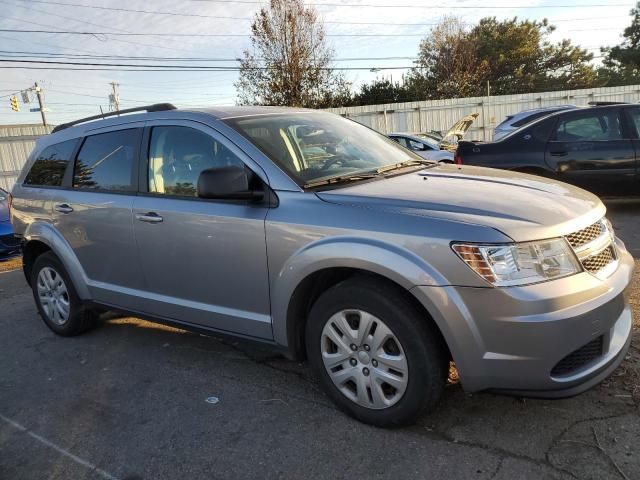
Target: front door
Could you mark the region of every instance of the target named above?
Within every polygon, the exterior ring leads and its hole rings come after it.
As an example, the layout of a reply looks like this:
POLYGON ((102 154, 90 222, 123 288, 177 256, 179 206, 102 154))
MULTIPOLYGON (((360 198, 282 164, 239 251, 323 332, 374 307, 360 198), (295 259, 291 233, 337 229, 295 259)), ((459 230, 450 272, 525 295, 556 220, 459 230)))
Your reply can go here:
POLYGON ((559 116, 554 132, 546 147, 545 160, 549 166, 555 170, 560 180, 577 185, 598 194, 625 194, 633 184, 635 172, 635 155, 630 134, 622 117, 621 108, 590 108, 580 111, 572 111, 559 116))
POLYGON ((244 153, 212 129, 196 122, 180 121, 156 121, 148 123, 145 135, 146 169, 141 171, 141 193, 134 203, 134 230, 146 284, 146 293, 140 305, 142 310, 156 316, 260 338, 272 339, 265 233, 266 206, 245 201, 204 200, 195 196, 200 171, 217 166, 233 165, 246 166, 244 153))

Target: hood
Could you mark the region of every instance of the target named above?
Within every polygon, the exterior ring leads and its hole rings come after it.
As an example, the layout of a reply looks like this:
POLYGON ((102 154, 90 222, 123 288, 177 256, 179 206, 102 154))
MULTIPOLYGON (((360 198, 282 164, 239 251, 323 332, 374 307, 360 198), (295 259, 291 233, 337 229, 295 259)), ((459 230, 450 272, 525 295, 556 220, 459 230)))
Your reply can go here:
MULTIPOLYGON (((566 235, 593 223, 604 215, 605 207, 595 195, 573 186, 540 177, 508 171, 478 167, 442 165, 406 174, 317 193, 321 199, 328 202, 370 209, 376 209, 420 216, 438 218, 491 227, 518 241, 534 240, 566 235)), ((462 238, 454 240, 474 241, 462 238)))

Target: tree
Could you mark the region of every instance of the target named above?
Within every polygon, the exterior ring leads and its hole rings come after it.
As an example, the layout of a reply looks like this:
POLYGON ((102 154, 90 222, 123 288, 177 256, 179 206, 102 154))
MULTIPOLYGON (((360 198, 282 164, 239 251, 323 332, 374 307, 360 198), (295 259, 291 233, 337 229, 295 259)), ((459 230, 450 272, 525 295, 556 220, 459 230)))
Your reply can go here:
POLYGON ((484 85, 488 80, 492 86, 492 91, 497 94, 508 94, 572 88, 585 88, 598 85, 596 71, 590 63, 593 56, 583 49, 573 45, 568 39, 555 44, 549 42, 548 37, 556 28, 545 20, 539 21, 521 21, 516 18, 502 21, 491 18, 484 18, 471 30, 469 37, 476 49, 477 55, 488 67, 477 80, 484 85))
POLYGON ((459 17, 447 16, 442 19, 420 43, 416 66, 408 77, 406 87, 417 99, 462 97, 478 95, 482 88, 480 81, 486 74, 488 65, 479 57, 477 48, 474 44, 467 28, 459 17))
POLYGON ((393 82, 391 79, 377 79, 368 84, 364 84, 360 87, 360 91, 352 97, 350 105, 366 105, 386 103, 394 103, 411 101, 412 97, 404 85, 397 81, 393 82))
POLYGON ((381 92, 400 101, 412 101, 486 95, 488 81, 493 94, 507 94, 599 86, 605 82, 590 62, 594 56, 567 40, 556 43, 549 42, 549 36, 555 29, 546 19, 542 21, 498 20, 493 17, 482 18, 475 26, 466 25, 460 18, 449 16, 443 18, 420 43, 417 60, 402 84, 388 85, 377 83, 362 86, 360 92, 354 98, 360 104, 372 98, 371 92, 381 92))
POLYGON ((640 80, 640 2, 629 12, 632 17, 631 25, 624 30, 623 36, 624 40, 620 45, 610 48, 603 48, 602 51, 605 56, 603 63, 604 67, 599 70, 599 75, 605 79, 607 85, 613 86, 631 83, 635 83, 640 80))
POLYGON ((327 44, 323 25, 319 21, 315 9, 305 6, 302 0, 271 0, 269 6, 261 8, 255 17, 251 27, 252 35, 250 49, 244 51, 240 66, 240 78, 235 85, 238 90, 238 103, 245 105, 275 105, 312 107, 331 106, 335 103, 345 101, 350 95, 349 86, 343 77, 330 69, 334 52, 327 44))

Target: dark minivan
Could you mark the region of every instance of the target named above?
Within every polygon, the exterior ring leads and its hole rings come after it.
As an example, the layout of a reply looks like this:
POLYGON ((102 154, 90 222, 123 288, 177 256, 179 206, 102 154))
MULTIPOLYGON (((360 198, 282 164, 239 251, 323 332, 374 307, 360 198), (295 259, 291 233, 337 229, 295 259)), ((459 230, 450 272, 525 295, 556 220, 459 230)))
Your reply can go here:
POLYGON ((456 163, 499 168, 545 176, 576 185, 601 195, 625 196, 640 194, 638 163, 640 152, 640 105, 619 104, 613 105, 587 107, 554 113, 514 132, 497 141, 485 143, 461 142, 456 153, 456 163))

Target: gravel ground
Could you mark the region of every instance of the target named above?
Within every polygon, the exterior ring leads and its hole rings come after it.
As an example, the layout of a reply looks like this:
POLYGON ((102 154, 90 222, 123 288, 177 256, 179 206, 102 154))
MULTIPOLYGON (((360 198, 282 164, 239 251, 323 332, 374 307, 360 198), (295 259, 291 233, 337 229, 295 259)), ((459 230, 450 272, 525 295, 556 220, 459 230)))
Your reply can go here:
MULTIPOLYGON (((531 400, 487 394, 466 395, 458 384, 447 387, 441 407, 409 429, 379 430, 359 423, 341 414, 318 389, 306 366, 291 362, 264 347, 198 335, 132 318, 112 318, 91 333, 75 338, 57 338, 41 323, 21 271, 6 271, 19 266, 19 262, 0 264, 0 339, 0 479, 231 479, 366 478, 527 479, 640 479, 640 333, 640 284, 637 273, 630 294, 636 320, 632 349, 620 368, 603 384, 575 398, 560 400, 531 400)), ((617 231, 635 256, 640 258, 640 204, 610 205, 610 215, 617 231)))

